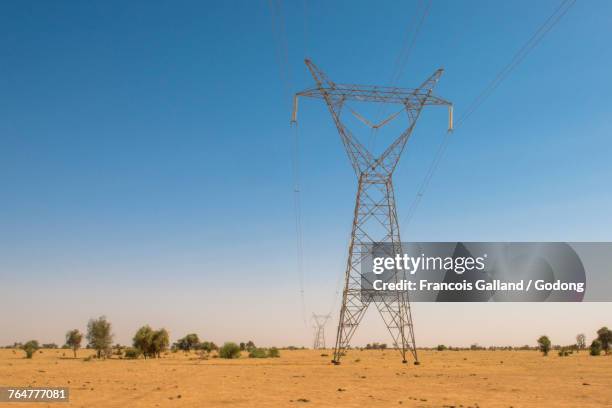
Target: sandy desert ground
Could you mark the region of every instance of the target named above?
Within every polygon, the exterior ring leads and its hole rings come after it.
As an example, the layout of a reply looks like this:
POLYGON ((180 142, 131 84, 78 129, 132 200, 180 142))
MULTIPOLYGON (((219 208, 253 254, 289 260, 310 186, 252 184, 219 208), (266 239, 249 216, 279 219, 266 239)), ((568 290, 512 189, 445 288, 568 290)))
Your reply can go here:
POLYGON ((271 359, 202 360, 194 353, 170 353, 157 360, 129 360, 83 361, 91 351, 81 349, 78 359, 73 359, 70 350, 42 350, 31 360, 24 359, 23 351, 0 350, 0 385, 15 386, 70 386, 70 403, 0 403, 0 406, 36 407, 53 406, 68 407, 334 407, 499 407, 612 407, 612 356, 590 357, 586 352, 562 358, 552 352, 547 358, 534 351, 420 351, 421 365, 401 364, 398 351, 350 351, 339 366, 330 365, 329 351, 311 350, 281 351, 281 358, 271 359))

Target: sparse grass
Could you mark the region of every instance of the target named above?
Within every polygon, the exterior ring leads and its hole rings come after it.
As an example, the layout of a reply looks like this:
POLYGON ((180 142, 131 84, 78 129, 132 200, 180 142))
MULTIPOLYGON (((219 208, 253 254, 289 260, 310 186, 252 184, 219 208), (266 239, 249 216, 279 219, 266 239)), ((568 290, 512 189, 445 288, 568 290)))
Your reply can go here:
MULTIPOLYGON (((366 351, 348 350, 340 368, 320 358, 321 350, 282 351, 280 359, 220 360, 194 361, 195 354, 171 353, 166 359, 145 361, 113 358, 104 362, 91 358, 92 364, 82 364, 71 358, 62 358, 62 350, 44 350, 44 354, 36 354, 32 360, 25 360, 22 349, 0 350, 0 378, 9 378, 17 385, 36 383, 65 384, 82 390, 74 393, 76 406, 117 408, 133 405, 134 391, 138 393, 139 405, 154 407, 170 397, 191 406, 219 406, 220 395, 229 395, 250 382, 274 386, 274 400, 279 404, 271 404, 270 387, 253 386, 239 395, 240 405, 247 407, 274 405, 292 407, 309 405, 325 408, 336 406, 360 406, 371 408, 434 406, 501 406, 501 402, 508 402, 504 407, 517 406, 514 402, 520 393, 521 407, 542 406, 542 389, 557 390, 546 394, 546 406, 568 406, 584 408, 596 408, 606 405, 611 398, 610 389, 601 384, 612 384, 612 357, 591 358, 586 352, 562 358, 557 356, 557 350, 546 358, 534 351, 459 351, 452 353, 418 349, 422 365, 418 367, 401 363, 399 352, 390 349, 383 358, 378 350, 366 351), (309 403, 297 402, 299 398, 308 399, 309 403), (202 392, 202 384, 206 384, 206 392, 202 392)), ((80 358, 94 354, 95 350, 83 350, 80 358)))

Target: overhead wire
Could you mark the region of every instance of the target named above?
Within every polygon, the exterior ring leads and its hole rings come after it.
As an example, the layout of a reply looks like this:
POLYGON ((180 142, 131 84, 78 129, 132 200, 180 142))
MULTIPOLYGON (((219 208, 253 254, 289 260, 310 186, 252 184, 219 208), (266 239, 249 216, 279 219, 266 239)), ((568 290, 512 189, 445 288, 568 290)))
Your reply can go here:
MULTIPOLYGON (((404 71, 421 29, 428 14, 431 6, 432 0, 427 0, 427 2, 422 2, 419 0, 416 10, 411 19, 408 25, 408 35, 406 36, 394 65, 394 69, 391 79, 390 86, 393 87, 399 80, 404 71), (418 18, 421 7, 424 7, 420 19, 418 18)), ((372 128, 370 135, 370 147, 372 151, 375 149, 376 141, 376 137, 378 133, 378 128, 372 128)), ((385 115, 387 105, 382 105, 378 117, 385 115)))
MULTIPOLYGON (((292 123, 293 133, 291 153, 292 167, 292 181, 294 208, 294 218, 296 238, 296 271, 298 279, 300 303, 302 319, 305 326, 308 325, 306 314, 305 287, 304 279, 302 225, 301 194, 300 183, 299 160, 299 131, 297 123, 292 123)), ((272 21, 272 31, 277 43, 276 51, 281 79, 283 84, 285 97, 290 101, 292 87, 291 74, 289 66, 288 43, 285 27, 284 15, 282 7, 282 0, 268 0, 272 21)))
MULTIPOLYGON (((576 0, 563 0, 550 16, 545 20, 528 40, 514 55, 508 64, 503 67, 492 81, 476 97, 468 106, 455 124, 453 133, 464 124, 467 119, 487 100, 492 93, 542 40, 547 33, 555 26, 574 4, 576 0)), ((403 221, 404 226, 408 225, 411 221, 442 159, 450 141, 451 132, 447 132, 444 136, 430 165, 422 181, 403 221)))

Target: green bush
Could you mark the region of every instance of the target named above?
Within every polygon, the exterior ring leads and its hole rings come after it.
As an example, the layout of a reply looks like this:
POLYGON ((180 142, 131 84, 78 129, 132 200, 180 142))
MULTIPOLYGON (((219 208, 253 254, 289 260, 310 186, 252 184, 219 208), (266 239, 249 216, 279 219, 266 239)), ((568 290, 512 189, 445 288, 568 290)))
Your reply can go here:
POLYGON ((551 348, 551 342, 549 338, 547 336, 543 335, 537 341, 539 348, 539 350, 544 354, 542 355, 547 356, 551 348))
POLYGON ((599 356, 601 352, 602 348, 601 342, 597 339, 592 341, 590 348, 590 355, 595 356, 599 356))
POLYGON ((565 357, 570 355, 571 353, 572 355, 572 351, 565 347, 563 347, 558 351, 558 355, 561 357, 565 357))
POLYGON ((199 343, 200 343, 198 335, 194 333, 191 333, 180 339, 173 345, 180 350, 187 351, 189 351, 196 348, 199 343))
POLYGON ((254 348, 249 351, 249 358, 267 358, 268 356, 268 354, 264 348, 254 348))
POLYGON ((271 347, 268 351, 268 356, 272 358, 278 358, 280 357, 280 353, 277 347, 271 347))
POLYGON ((597 339, 600 343, 600 348, 607 354, 609 353, 611 342, 612 344, 612 330, 611 330, 606 327, 602 327, 601 329, 597 331, 597 335, 598 335, 597 339))
POLYGON ((235 343, 231 342, 227 342, 220 348, 219 353, 220 358, 231 359, 239 358, 241 354, 240 349, 240 347, 235 343))
POLYGON ((446 346, 441 344, 437 346, 437 351, 442 351, 446 350, 446 346))
POLYGON ((136 359, 140 356, 141 352, 141 351, 136 348, 131 347, 125 349, 125 358, 128 359, 136 359))
POLYGON ((31 359, 34 353, 40 348, 39 345, 38 341, 34 340, 31 340, 26 343, 22 346, 24 351, 26 352, 26 358, 31 359))

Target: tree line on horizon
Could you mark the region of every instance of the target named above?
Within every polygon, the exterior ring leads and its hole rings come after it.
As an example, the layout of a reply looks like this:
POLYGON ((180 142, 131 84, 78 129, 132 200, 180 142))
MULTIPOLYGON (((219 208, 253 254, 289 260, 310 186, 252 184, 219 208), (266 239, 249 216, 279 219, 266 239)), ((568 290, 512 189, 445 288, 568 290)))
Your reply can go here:
MULTIPOLYGON (((237 344, 233 342, 226 342, 220 347, 210 341, 201 341, 196 333, 190 333, 179 339, 171 345, 169 333, 165 328, 155 330, 148 325, 143 326, 137 330, 132 340, 132 347, 126 347, 119 344, 112 345, 113 340, 112 325, 104 315, 96 319, 89 319, 85 335, 77 329, 69 330, 65 336, 65 343, 61 348, 73 350, 74 358, 78 357, 77 352, 82 346, 83 337, 87 340, 86 348, 96 350, 95 358, 102 359, 110 358, 114 354, 121 358, 136 359, 142 356, 145 360, 151 358, 158 358, 169 350, 173 352, 181 351, 185 352, 198 351, 201 358, 208 358, 209 353, 216 352, 215 357, 231 359, 240 357, 242 352, 247 351, 250 358, 258 358, 279 357, 280 353, 276 347, 266 348, 257 348, 252 340, 237 344)), ((17 343, 6 348, 21 348, 26 354, 26 358, 31 359, 36 351, 42 348, 58 349, 57 345, 53 343, 39 345, 38 340, 31 340, 23 344, 17 343)))
MULTIPOLYGON (((578 352, 586 349, 586 337, 583 333, 576 335, 576 343, 568 346, 551 346, 551 341, 548 336, 544 335, 540 336, 537 341, 538 345, 538 349, 542 352, 544 356, 547 356, 552 347, 560 351, 558 351, 559 356, 564 357, 570 355, 575 351, 578 352)), ((605 326, 596 331, 597 336, 591 343, 589 347, 589 352, 591 356, 600 356, 603 350, 605 355, 610 354, 610 350, 612 346, 612 331, 605 326)))
MULTIPOLYGON (((179 339, 171 345, 168 331, 164 328, 155 330, 148 325, 143 326, 137 330, 133 338, 131 347, 126 347, 118 344, 112 345, 113 338, 112 327, 104 315, 96 319, 89 319, 85 336, 77 329, 69 330, 65 336, 65 343, 61 348, 72 349, 75 359, 85 337, 87 341, 86 348, 96 350, 95 358, 108 358, 115 354, 120 358, 135 359, 142 356, 145 360, 151 358, 158 358, 169 350, 173 352, 181 351, 185 352, 198 351, 201 358, 206 359, 214 352, 213 358, 217 357, 230 359, 240 357, 242 352, 247 352, 250 358, 256 358, 279 357, 279 350, 275 346, 268 349, 256 347, 253 341, 236 343, 232 342, 226 342, 220 347, 210 341, 201 341, 196 333, 190 333, 179 339)), ((566 346, 553 345, 548 336, 543 335, 538 338, 536 348, 528 345, 520 347, 507 346, 503 347, 489 347, 489 350, 524 350, 537 349, 547 356, 551 349, 559 350, 559 356, 565 356, 586 349, 586 337, 583 333, 576 335, 576 343, 566 346)), ((591 343, 589 350, 591 356, 598 356, 603 352, 607 355, 611 353, 612 343, 612 330, 603 327, 596 332, 597 336, 591 343)), ((26 354, 26 358, 32 358, 35 352, 42 348, 59 348, 55 343, 40 344, 35 340, 31 340, 25 343, 16 343, 6 348, 21 348, 26 354)), ((484 350, 487 348, 474 344, 467 348, 446 346, 441 344, 436 347, 437 351, 452 350, 484 350)), ((385 350, 388 346, 384 343, 373 343, 357 349, 366 350, 385 350)), ((289 351, 298 347, 288 347, 289 351)))

